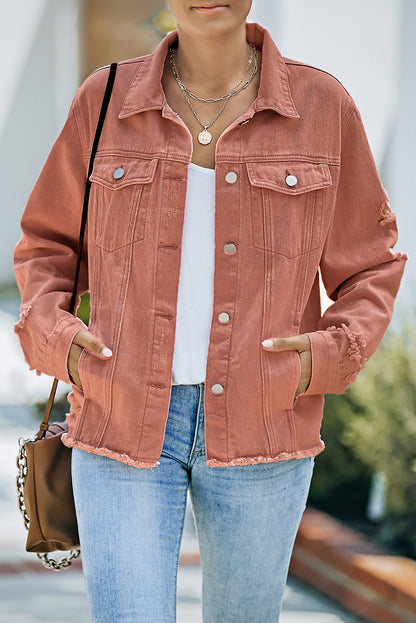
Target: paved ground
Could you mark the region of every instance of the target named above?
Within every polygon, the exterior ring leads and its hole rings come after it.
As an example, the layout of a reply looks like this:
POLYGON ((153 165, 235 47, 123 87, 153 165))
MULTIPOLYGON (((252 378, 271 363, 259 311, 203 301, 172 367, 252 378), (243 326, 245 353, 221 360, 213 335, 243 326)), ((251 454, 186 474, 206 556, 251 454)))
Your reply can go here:
MULTIPOLYGON (((89 623, 89 618, 81 573, 68 571, 63 576, 53 573, 49 576, 42 574, 28 574, 0 578, 0 596, 1 602, 0 623, 89 623)), ((337 623, 344 622, 353 623, 357 620, 341 613, 333 604, 328 603, 306 588, 291 580, 286 590, 284 609, 280 618, 280 623, 337 623)), ((199 567, 180 568, 178 580, 178 596, 177 619, 178 623, 202 623, 200 596, 200 572, 199 567)))
MULTIPOLYGON (((17 338, 13 334, 12 327, 17 311, 17 303, 13 301, 0 302, 0 342, 2 346, 2 357, 0 361, 0 569, 0 612, 0 623, 87 623, 89 619, 81 571, 70 570, 59 573, 37 573, 31 572, 5 573, 5 563, 11 563, 20 570, 28 560, 37 560, 35 556, 24 551, 25 533, 22 520, 18 512, 15 491, 17 437, 33 435, 36 426, 28 404, 47 396, 51 381, 48 377, 38 377, 28 370, 19 349, 17 338)), ((347 613, 336 604, 290 578, 285 594, 283 611, 279 623, 361 623, 358 619, 347 613)), ((199 566, 184 566, 179 569, 178 586, 178 623, 202 623, 201 606, 201 572, 199 566)), ((198 547, 190 511, 188 506, 182 549, 185 553, 195 551, 198 547)))

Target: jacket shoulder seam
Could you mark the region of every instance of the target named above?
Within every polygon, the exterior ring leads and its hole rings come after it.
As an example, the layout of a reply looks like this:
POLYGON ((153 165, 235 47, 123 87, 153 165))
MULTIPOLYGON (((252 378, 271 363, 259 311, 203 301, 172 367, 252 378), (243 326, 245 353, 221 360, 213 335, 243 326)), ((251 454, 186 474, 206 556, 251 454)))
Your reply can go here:
POLYGON ((330 77, 336 81, 342 88, 348 97, 348 105, 341 121, 342 128, 346 125, 351 117, 355 107, 354 101, 351 95, 341 81, 335 76, 331 73, 321 68, 299 61, 291 59, 285 58, 284 59, 285 64, 290 65, 294 65, 303 67, 317 71, 330 77))
POLYGON ((295 65, 305 67, 319 72, 327 75, 337 81, 339 85, 340 85, 350 98, 352 98, 350 94, 342 82, 334 75, 328 71, 310 64, 288 58, 284 58, 285 64, 290 65, 295 65))
MULTIPOLYGON (((118 67, 125 65, 136 64, 140 64, 144 62, 151 55, 146 55, 144 56, 138 57, 124 60, 120 61, 117 62, 118 67)), ((110 65, 104 65, 106 66, 99 67, 95 69, 90 73, 88 77, 89 77, 101 71, 110 69, 110 65)))
POLYGON ((77 131, 78 138, 81 150, 81 153, 84 153, 85 149, 84 148, 83 142, 81 136, 80 123, 78 107, 78 103, 76 99, 75 98, 74 103, 72 110, 74 118, 77 131))

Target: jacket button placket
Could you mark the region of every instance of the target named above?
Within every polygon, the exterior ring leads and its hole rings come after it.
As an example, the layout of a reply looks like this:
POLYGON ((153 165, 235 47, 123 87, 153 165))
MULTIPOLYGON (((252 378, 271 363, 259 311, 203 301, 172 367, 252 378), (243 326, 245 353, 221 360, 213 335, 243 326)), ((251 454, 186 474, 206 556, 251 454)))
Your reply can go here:
POLYGON ((186 193, 186 172, 183 163, 172 161, 165 164, 163 179, 163 197, 156 251, 157 255, 155 277, 154 318, 154 335, 151 365, 151 372, 149 376, 146 412, 141 445, 141 452, 151 452, 155 429, 160 428, 162 438, 169 408, 169 400, 171 385, 171 369, 175 335, 176 308, 180 267, 182 234, 186 193))
POLYGON ((207 391, 205 395, 206 427, 206 444, 207 458, 227 455, 227 413, 226 408, 228 392, 232 390, 227 385, 227 376, 229 376, 229 368, 231 341, 236 293, 239 256, 240 185, 239 180, 239 170, 217 162, 216 169, 217 180, 215 214, 215 250, 214 299, 214 318, 211 328, 207 365, 206 382, 207 391))

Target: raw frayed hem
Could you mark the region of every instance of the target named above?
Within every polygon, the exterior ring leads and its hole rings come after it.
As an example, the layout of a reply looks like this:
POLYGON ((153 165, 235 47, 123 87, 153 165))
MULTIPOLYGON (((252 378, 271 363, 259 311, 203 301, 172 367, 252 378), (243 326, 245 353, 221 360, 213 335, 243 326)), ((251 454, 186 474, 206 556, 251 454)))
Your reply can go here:
POLYGON ((252 465, 262 463, 278 462, 286 460, 297 459, 301 459, 310 457, 314 457, 325 449, 325 444, 321 440, 321 443, 310 449, 301 451, 283 452, 273 457, 260 455, 253 457, 239 457, 227 460, 222 460, 211 458, 206 460, 207 465, 210 467, 233 466, 244 465, 252 465))
POLYGON ((364 365, 366 361, 361 354, 362 350, 366 347, 366 340, 359 334, 355 334, 351 331, 347 325, 341 324, 342 329, 344 330, 348 338, 349 342, 349 348, 347 352, 350 360, 356 360, 360 367, 360 370, 364 368, 364 365))
POLYGON ((391 248, 390 251, 391 252, 393 261, 408 261, 409 257, 406 253, 398 252, 394 252, 391 248))
POLYGON ((355 360, 360 364, 363 358, 362 359, 361 351, 365 348, 366 344, 366 340, 359 334, 354 334, 349 328, 346 324, 342 323, 340 327, 332 326, 327 329, 328 331, 335 332, 339 332, 344 331, 348 339, 349 345, 348 349, 347 354, 350 360, 355 360))
POLYGON ((115 460, 136 468, 149 469, 157 467, 159 463, 157 460, 153 461, 144 461, 132 458, 128 455, 124 453, 118 453, 107 448, 100 447, 98 448, 74 439, 68 436, 68 434, 64 434, 61 439, 65 446, 82 450, 94 454, 115 460))
POLYGON ((17 333, 24 328, 28 318, 32 310, 32 305, 30 304, 22 304, 20 307, 20 315, 19 320, 14 326, 14 332, 17 333))

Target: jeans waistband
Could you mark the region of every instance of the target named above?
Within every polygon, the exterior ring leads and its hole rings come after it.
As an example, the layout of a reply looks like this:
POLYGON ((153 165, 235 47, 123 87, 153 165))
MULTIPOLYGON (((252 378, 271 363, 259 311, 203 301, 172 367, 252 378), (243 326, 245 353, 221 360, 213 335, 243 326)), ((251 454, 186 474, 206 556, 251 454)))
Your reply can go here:
POLYGON ((179 385, 186 386, 190 386, 195 385, 193 386, 198 386, 202 387, 205 386, 205 382, 201 382, 194 384, 183 384, 172 382, 172 386, 181 386, 179 385))

